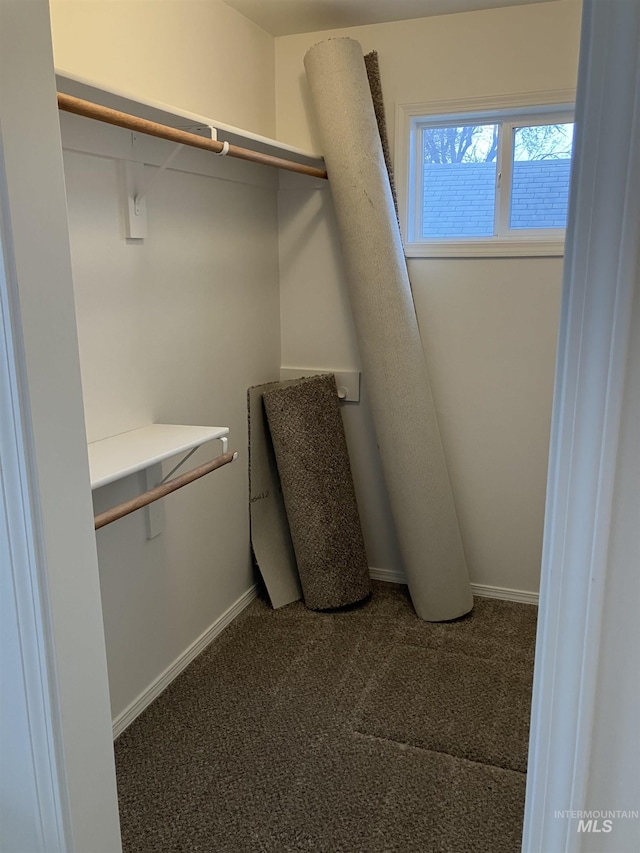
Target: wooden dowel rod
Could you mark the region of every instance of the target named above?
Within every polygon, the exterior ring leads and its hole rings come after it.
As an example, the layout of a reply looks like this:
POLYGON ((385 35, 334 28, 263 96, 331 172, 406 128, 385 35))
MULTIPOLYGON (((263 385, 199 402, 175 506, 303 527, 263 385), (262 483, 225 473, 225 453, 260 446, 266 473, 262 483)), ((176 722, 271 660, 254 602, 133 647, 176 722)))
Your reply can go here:
MULTIPOLYGON (((222 142, 205 138, 192 133, 134 116, 62 93, 58 93, 58 107, 62 110, 131 130, 186 145, 210 151, 219 154, 224 146, 222 142)), ((250 161, 322 179, 327 179, 327 172, 321 169, 274 156, 253 151, 234 145, 229 144, 227 156, 250 161)))
POLYGON ((133 512, 171 493, 217 469, 233 461, 237 456, 237 452, 231 451, 217 457, 210 461, 145 492, 130 500, 122 503, 94 517, 94 526, 96 530, 133 512))

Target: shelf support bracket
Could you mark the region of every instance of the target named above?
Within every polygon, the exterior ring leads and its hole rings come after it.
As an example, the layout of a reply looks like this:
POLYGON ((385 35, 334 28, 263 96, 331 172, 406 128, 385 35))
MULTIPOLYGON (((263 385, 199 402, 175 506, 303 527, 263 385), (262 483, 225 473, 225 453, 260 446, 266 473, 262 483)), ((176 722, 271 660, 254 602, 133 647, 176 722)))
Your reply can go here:
MULTIPOLYGON (((171 470, 167 475, 158 482, 154 483, 153 485, 161 485, 168 481, 179 468, 199 449, 200 444, 189 451, 171 470)), ((221 455, 226 454, 228 450, 228 436, 223 436, 214 440, 221 441, 222 446, 221 455)))
MULTIPOLYGON (((158 501, 145 507, 147 539, 153 539, 163 532, 165 528, 165 513, 163 501, 158 501)), ((196 446, 191 450, 162 478, 162 467, 160 463, 152 466, 146 470, 146 489, 150 490, 163 485, 172 478, 175 473, 200 447, 196 446)), ((228 437, 224 436, 218 439, 222 445, 221 455, 228 453, 228 437)))
POLYGON ((134 209, 135 215, 140 215, 140 210, 142 203, 149 191, 158 179, 184 147, 184 144, 177 144, 171 152, 159 167, 149 182, 136 195, 134 199, 134 209))
POLYGON ((195 447, 186 454, 171 470, 165 477, 161 479, 159 483, 155 483, 154 485, 159 485, 163 484, 172 477, 172 476, 196 451, 199 447, 195 447))
POLYGON ((147 216, 146 197, 160 176, 168 167, 185 145, 178 143, 157 170, 151 179, 145 183, 145 170, 144 163, 133 161, 125 161, 125 182, 127 198, 127 239, 144 239, 147 235, 147 216))

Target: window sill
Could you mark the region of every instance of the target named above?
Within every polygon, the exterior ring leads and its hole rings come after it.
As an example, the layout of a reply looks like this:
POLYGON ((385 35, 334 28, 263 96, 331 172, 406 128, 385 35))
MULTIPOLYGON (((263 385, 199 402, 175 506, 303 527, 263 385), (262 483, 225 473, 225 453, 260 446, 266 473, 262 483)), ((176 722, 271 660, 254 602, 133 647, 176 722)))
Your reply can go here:
POLYGON ((405 244, 404 253, 407 258, 477 258, 500 257, 562 257, 564 253, 564 239, 546 240, 526 239, 528 240, 479 240, 418 242, 405 244))

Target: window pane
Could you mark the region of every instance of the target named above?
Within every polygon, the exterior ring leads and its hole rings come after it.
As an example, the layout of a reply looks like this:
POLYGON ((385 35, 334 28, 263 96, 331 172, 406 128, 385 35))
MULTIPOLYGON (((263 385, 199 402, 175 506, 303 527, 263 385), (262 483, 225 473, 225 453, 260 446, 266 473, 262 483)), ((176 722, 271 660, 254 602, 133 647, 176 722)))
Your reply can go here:
POLYGON ((513 152, 514 156, 512 178, 510 227, 516 229, 566 228, 571 160, 573 143, 573 123, 556 125, 539 125, 514 128, 513 152))
POLYGON ((494 235, 494 223, 498 129, 497 124, 451 127, 426 127, 422 129, 423 173, 422 238, 428 239, 447 237, 484 237, 494 235))

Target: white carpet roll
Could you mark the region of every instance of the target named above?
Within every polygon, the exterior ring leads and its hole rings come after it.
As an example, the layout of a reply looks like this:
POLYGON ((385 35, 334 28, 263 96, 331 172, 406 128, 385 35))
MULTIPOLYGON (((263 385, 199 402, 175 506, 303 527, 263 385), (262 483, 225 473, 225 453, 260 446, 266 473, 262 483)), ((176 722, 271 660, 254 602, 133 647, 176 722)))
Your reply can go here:
POLYGON ((473 603, 463 548, 436 416, 408 275, 360 43, 343 38, 318 43, 305 55, 305 66, 314 102, 338 224, 357 336, 384 472, 413 604, 420 617, 431 622, 457 618, 471 610, 473 603))

